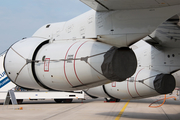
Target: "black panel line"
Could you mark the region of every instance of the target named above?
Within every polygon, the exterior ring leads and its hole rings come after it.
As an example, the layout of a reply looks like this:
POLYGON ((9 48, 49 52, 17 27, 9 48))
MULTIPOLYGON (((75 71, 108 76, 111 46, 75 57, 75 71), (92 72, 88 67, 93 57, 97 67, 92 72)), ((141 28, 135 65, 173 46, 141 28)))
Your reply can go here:
POLYGON ((107 96, 111 97, 109 98, 118 99, 112 96, 106 91, 105 86, 106 85, 102 85, 103 89, 107 96))
MULTIPOLYGON (((35 71, 35 62, 32 62, 31 66, 32 68, 32 73, 34 78, 39 85, 44 88, 49 90, 53 90, 54 89, 50 88, 42 83, 38 78, 35 71)), ((40 50, 43 45, 44 47, 44 45, 49 43, 49 40, 47 40, 43 42, 36 48, 32 58, 33 61, 35 61, 38 51, 40 50)))
POLYGON ((97 0, 95 0, 96 2, 106 9, 110 11, 110 9, 103 4, 97 0))

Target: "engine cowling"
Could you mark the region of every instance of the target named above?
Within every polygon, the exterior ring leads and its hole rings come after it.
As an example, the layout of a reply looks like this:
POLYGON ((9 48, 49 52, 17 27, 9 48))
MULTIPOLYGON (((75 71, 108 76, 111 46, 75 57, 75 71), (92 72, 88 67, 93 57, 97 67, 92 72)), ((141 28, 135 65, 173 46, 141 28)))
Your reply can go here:
POLYGON ((124 77, 119 77, 118 73, 116 72, 117 68, 124 69, 126 71, 120 71, 123 76, 125 73, 125 77, 129 77, 134 74, 137 65, 137 61, 134 52, 130 49, 126 48, 126 50, 120 48, 114 49, 116 54, 112 57, 113 61, 117 61, 115 63, 109 62, 114 66, 110 68, 112 69, 106 69, 106 74, 102 69, 103 62, 106 61, 106 56, 109 51, 111 51, 112 46, 93 40, 87 39, 79 40, 73 41, 75 40, 61 41, 53 41, 41 38, 27 38, 16 43, 9 48, 4 59, 4 68, 7 74, 11 81, 20 86, 26 88, 39 89, 62 90, 70 90, 83 89, 101 85, 110 81, 111 80, 115 80, 105 76, 108 72, 110 70, 109 72, 116 76, 116 81, 121 81, 125 80, 124 77), (121 55, 124 51, 130 53, 128 57, 122 58, 124 57, 117 57, 117 55, 121 55), (127 70, 135 70, 126 74, 127 70), (118 61, 122 64, 114 65, 118 61), (131 66, 123 66, 126 65, 131 64, 131 66), (128 60, 129 57, 133 60, 128 60))
POLYGON ((175 89, 176 83, 176 82, 173 76, 169 74, 162 74, 156 71, 151 70, 144 68, 139 68, 133 76, 125 81, 121 82, 114 82, 100 86, 88 89, 86 92, 87 93, 91 96, 96 97, 101 97, 117 99, 137 99, 155 96, 158 95, 171 93, 175 89))

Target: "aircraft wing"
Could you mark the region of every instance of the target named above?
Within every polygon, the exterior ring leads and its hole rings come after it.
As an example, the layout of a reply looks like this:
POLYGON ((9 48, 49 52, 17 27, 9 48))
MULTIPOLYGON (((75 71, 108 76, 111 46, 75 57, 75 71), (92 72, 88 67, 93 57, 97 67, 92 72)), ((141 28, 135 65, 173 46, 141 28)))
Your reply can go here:
POLYGON ((169 47, 180 47, 180 15, 176 15, 174 16, 161 24, 153 33, 149 35, 149 38, 145 38, 145 42, 146 41, 151 44, 154 45, 160 45, 162 48, 162 46, 169 47))
POLYGON ((180 4, 180 0, 79 0, 86 4, 93 9, 97 11, 107 11, 120 10, 124 10, 141 9, 147 9, 163 7, 170 6, 178 5, 180 4))

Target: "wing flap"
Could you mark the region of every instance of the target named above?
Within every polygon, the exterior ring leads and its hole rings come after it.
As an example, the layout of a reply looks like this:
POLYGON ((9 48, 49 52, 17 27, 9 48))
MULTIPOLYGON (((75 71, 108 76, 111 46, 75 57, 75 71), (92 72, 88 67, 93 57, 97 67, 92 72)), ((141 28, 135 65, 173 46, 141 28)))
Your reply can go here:
POLYGON ((157 46, 159 46, 164 47, 162 46, 169 47, 180 47, 180 15, 176 15, 174 16, 161 24, 150 36, 149 34, 149 40, 148 38, 144 40, 146 41, 152 45, 157 46))

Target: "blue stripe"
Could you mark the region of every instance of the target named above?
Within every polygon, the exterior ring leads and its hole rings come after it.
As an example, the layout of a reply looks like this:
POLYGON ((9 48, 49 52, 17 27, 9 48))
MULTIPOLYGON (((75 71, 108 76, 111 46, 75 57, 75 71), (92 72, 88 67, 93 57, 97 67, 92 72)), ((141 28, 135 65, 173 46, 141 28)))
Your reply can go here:
POLYGON ((7 78, 9 77, 5 77, 4 79, 0 81, 0 88, 4 87, 4 86, 10 82, 11 81, 7 78))
POLYGON ((5 71, 1 74, 0 75, 0 79, 4 77, 6 75, 5 71))

